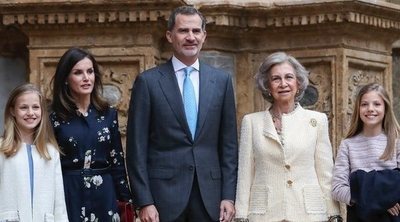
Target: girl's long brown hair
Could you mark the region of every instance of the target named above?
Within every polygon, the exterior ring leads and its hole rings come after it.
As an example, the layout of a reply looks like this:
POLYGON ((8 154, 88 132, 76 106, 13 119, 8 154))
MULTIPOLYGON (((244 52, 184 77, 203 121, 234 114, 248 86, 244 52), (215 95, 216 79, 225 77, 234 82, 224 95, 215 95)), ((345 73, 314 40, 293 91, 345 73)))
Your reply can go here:
POLYGON ((362 96, 369 92, 373 91, 377 92, 379 96, 383 99, 385 107, 385 112, 382 127, 384 132, 387 136, 387 145, 383 153, 380 158, 385 161, 391 159, 395 153, 396 147, 396 141, 400 135, 400 128, 395 116, 392 106, 392 103, 388 94, 384 88, 380 85, 376 83, 370 83, 360 88, 355 101, 351 122, 349 130, 345 138, 349 138, 354 136, 360 133, 363 129, 363 123, 360 117, 360 107, 362 96))

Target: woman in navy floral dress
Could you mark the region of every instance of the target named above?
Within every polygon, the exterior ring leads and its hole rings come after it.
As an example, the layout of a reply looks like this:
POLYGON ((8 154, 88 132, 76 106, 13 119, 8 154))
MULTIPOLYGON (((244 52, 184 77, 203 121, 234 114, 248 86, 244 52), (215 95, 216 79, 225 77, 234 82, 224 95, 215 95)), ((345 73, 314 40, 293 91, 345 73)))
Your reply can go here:
POLYGON ((53 111, 50 116, 58 144, 64 154, 61 158, 65 195, 69 220, 71 222, 116 222, 120 221, 117 204, 117 200, 129 201, 131 197, 127 182, 123 153, 118 125, 117 110, 109 106, 100 96, 102 88, 101 77, 97 63, 92 55, 83 49, 71 48, 60 58, 53 81, 53 100, 52 107, 53 111))

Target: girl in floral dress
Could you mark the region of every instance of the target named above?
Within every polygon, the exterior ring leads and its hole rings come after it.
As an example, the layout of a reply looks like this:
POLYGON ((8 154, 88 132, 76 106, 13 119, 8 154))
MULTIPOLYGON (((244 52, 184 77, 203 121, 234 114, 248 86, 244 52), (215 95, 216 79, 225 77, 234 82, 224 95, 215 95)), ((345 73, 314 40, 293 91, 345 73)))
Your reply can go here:
POLYGON ((65 155, 61 157, 61 161, 64 181, 65 195, 69 220, 73 222, 83 221, 98 222, 120 221, 117 204, 117 200, 130 201, 131 195, 128 187, 123 154, 118 124, 117 110, 110 107, 101 97, 102 83, 98 65, 93 56, 85 50, 77 48, 71 48, 60 58, 53 81, 53 97, 52 112, 50 117, 58 144, 65 155))

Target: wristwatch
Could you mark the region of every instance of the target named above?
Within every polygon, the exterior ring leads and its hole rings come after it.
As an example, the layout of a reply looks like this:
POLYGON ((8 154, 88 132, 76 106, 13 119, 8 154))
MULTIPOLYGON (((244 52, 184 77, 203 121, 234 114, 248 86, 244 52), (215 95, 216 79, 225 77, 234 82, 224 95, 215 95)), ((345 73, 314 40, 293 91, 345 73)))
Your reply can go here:
POLYGON ((341 216, 339 215, 333 215, 335 216, 330 216, 328 220, 328 222, 343 222, 343 220, 341 216))
POLYGON ((246 218, 236 218, 235 217, 234 222, 248 222, 250 221, 246 218))

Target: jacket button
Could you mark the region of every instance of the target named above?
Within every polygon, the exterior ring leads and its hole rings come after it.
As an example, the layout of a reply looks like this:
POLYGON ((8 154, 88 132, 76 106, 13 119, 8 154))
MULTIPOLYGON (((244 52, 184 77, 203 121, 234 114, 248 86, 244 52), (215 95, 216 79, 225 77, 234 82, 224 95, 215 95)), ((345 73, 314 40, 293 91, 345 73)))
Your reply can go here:
POLYGON ((189 166, 189 170, 192 171, 193 171, 194 167, 193 166, 189 166))

